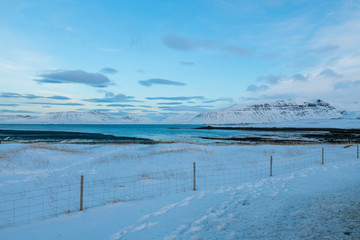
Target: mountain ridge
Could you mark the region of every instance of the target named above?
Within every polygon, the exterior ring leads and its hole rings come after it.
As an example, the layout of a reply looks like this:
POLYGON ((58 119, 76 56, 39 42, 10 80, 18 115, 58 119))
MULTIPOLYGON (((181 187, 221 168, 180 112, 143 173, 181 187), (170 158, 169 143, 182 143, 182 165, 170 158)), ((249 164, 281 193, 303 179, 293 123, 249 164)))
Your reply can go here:
POLYGON ((293 100, 279 100, 272 103, 256 104, 244 107, 236 105, 224 110, 202 113, 194 117, 193 121, 208 124, 230 124, 259 123, 278 122, 299 120, 306 119, 320 119, 339 118, 345 115, 346 111, 342 110, 338 110, 330 104, 319 99, 314 101, 305 101, 301 103, 293 100))
POLYGON ((0 123, 23 124, 240 124, 263 123, 268 123, 292 121, 308 119, 330 119, 337 118, 360 119, 360 112, 347 112, 343 110, 339 110, 330 104, 319 99, 312 101, 300 100, 279 100, 271 103, 255 104, 249 106, 237 105, 233 105, 227 108, 216 111, 206 112, 195 115, 183 114, 172 115, 159 121, 152 120, 143 116, 125 115, 114 115, 98 111, 78 112, 50 112, 41 117, 36 117, 29 115, 13 114, 15 115, 0 115, 0 123))

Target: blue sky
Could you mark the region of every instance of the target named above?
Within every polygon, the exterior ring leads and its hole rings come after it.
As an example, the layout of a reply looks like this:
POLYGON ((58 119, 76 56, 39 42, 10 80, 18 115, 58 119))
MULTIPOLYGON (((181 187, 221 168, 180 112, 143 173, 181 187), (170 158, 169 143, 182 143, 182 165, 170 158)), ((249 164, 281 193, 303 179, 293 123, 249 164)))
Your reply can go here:
POLYGON ((87 111, 98 110, 112 114, 133 114, 158 119, 174 113, 191 114, 225 108, 235 104, 248 104, 292 98, 322 99, 349 110, 358 110, 360 96, 360 1, 340 1, 273 0, 251 1, 212 0, 144 1, 131 0, 113 1, 56 1, 32 1, 0 0, 0 114, 25 114, 40 115, 47 112, 66 111, 87 111))

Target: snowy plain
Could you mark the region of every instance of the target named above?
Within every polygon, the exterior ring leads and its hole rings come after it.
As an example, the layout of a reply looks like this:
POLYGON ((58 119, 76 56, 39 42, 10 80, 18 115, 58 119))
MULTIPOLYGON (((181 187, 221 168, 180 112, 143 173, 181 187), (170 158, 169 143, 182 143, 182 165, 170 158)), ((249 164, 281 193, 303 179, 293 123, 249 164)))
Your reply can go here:
MULTIPOLYGON (((72 210, 49 216, 45 213, 53 209, 46 204, 41 204, 47 218, 32 219, 34 207, 30 201, 37 198, 28 198, 23 206, 20 195, 20 200, 10 202, 10 219, 14 219, 14 223, 0 229, 0 239, 182 239, 360 239, 360 233, 360 160, 356 157, 356 145, 203 145, 178 143, 172 144, 138 145, 88 145, 66 144, 0 144, 0 201, 6 201, 10 193, 39 192, 43 189, 54 191, 51 187, 69 186, 68 196, 56 202, 72 210), (81 174, 85 177, 85 187, 100 180, 100 184, 94 191, 99 191, 104 203, 91 205, 91 201, 84 200, 85 210, 78 212, 79 182, 81 174), (193 162, 197 163, 197 191, 193 191, 193 162), (269 177, 269 159, 273 157, 273 176, 269 177), (22 218, 17 215, 24 208, 25 221, 17 221, 22 218), (104 195, 109 184, 114 186, 110 191, 110 196, 104 195), (323 146, 325 150, 325 165, 321 164, 323 146), (129 181, 128 192, 121 197, 129 181), (115 189, 122 193, 118 197, 115 189)), ((10 223, 3 213, 1 224, 10 223)), ((84 198, 96 196, 90 193, 84 198)))

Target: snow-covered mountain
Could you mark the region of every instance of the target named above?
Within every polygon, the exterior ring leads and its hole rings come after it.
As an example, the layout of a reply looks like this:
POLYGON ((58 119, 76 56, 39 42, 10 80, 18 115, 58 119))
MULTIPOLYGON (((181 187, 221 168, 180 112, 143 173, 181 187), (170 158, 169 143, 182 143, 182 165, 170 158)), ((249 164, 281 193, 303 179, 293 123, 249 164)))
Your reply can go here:
POLYGON ((0 115, 0 122, 13 122, 17 123, 15 122, 28 121, 32 119, 33 118, 29 115, 23 115, 17 114, 15 115, 0 115))
POLYGON ((132 124, 151 123, 155 122, 147 118, 142 117, 138 117, 127 115, 122 116, 112 115, 96 111, 91 111, 89 112, 51 112, 42 117, 37 118, 26 115, 0 115, 0 123, 20 123, 29 124, 33 123, 46 124, 132 124))
POLYGON ((129 124, 146 123, 150 123, 153 121, 146 118, 127 115, 122 116, 120 115, 112 115, 104 113, 97 111, 91 111, 89 112, 53 112, 49 113, 44 117, 39 120, 42 123, 49 123, 72 124, 89 124, 93 123, 100 124, 108 124, 106 123, 115 124, 129 124))
POLYGON ((228 108, 217 111, 202 113, 197 115, 175 114, 167 117, 159 122, 141 116, 123 115, 112 115, 96 111, 84 112, 51 112, 42 117, 36 117, 28 115, 0 115, 0 123, 20 123, 29 124, 33 123, 52 124, 160 124, 236 124, 259 123, 266 123, 285 122, 308 119, 329 119, 338 118, 353 119, 357 120, 360 119, 360 112, 348 112, 336 109, 335 107, 321 100, 310 101, 290 100, 280 100, 272 103, 259 104, 248 106, 238 105, 234 105, 228 108))
POLYGON ((339 118, 345 115, 345 111, 338 110, 329 104, 319 99, 314 101, 302 102, 291 100, 280 100, 272 103, 258 104, 246 107, 235 105, 227 109, 220 111, 202 113, 196 116, 192 120, 193 123, 214 124, 233 124, 254 123, 277 122, 291 121, 305 119, 322 119, 339 118))
POLYGON ((40 122, 49 123, 73 124, 74 123, 98 123, 111 122, 115 120, 115 117, 109 115, 104 113, 98 112, 51 112, 39 120, 40 122))

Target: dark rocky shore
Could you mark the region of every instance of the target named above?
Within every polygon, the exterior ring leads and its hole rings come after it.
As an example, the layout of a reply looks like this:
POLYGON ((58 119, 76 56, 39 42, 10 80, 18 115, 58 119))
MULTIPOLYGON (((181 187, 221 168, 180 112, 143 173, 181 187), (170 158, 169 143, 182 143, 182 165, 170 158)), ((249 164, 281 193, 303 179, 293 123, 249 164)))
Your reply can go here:
POLYGON ((360 143, 360 129, 349 129, 327 128, 283 128, 249 127, 227 127, 208 126, 199 128, 197 129, 212 130, 229 130, 243 132, 250 132, 250 134, 241 135, 234 137, 202 137, 203 139, 227 141, 234 141, 242 143, 262 143, 285 144, 314 143, 360 143))
POLYGON ((43 142, 58 143, 62 142, 67 143, 148 143, 146 144, 155 142, 150 139, 140 138, 124 137, 120 137, 116 136, 97 133, 68 132, 64 131, 44 131, 22 130, 0 130, 0 140, 4 142, 31 142, 29 143, 38 142, 43 142))

